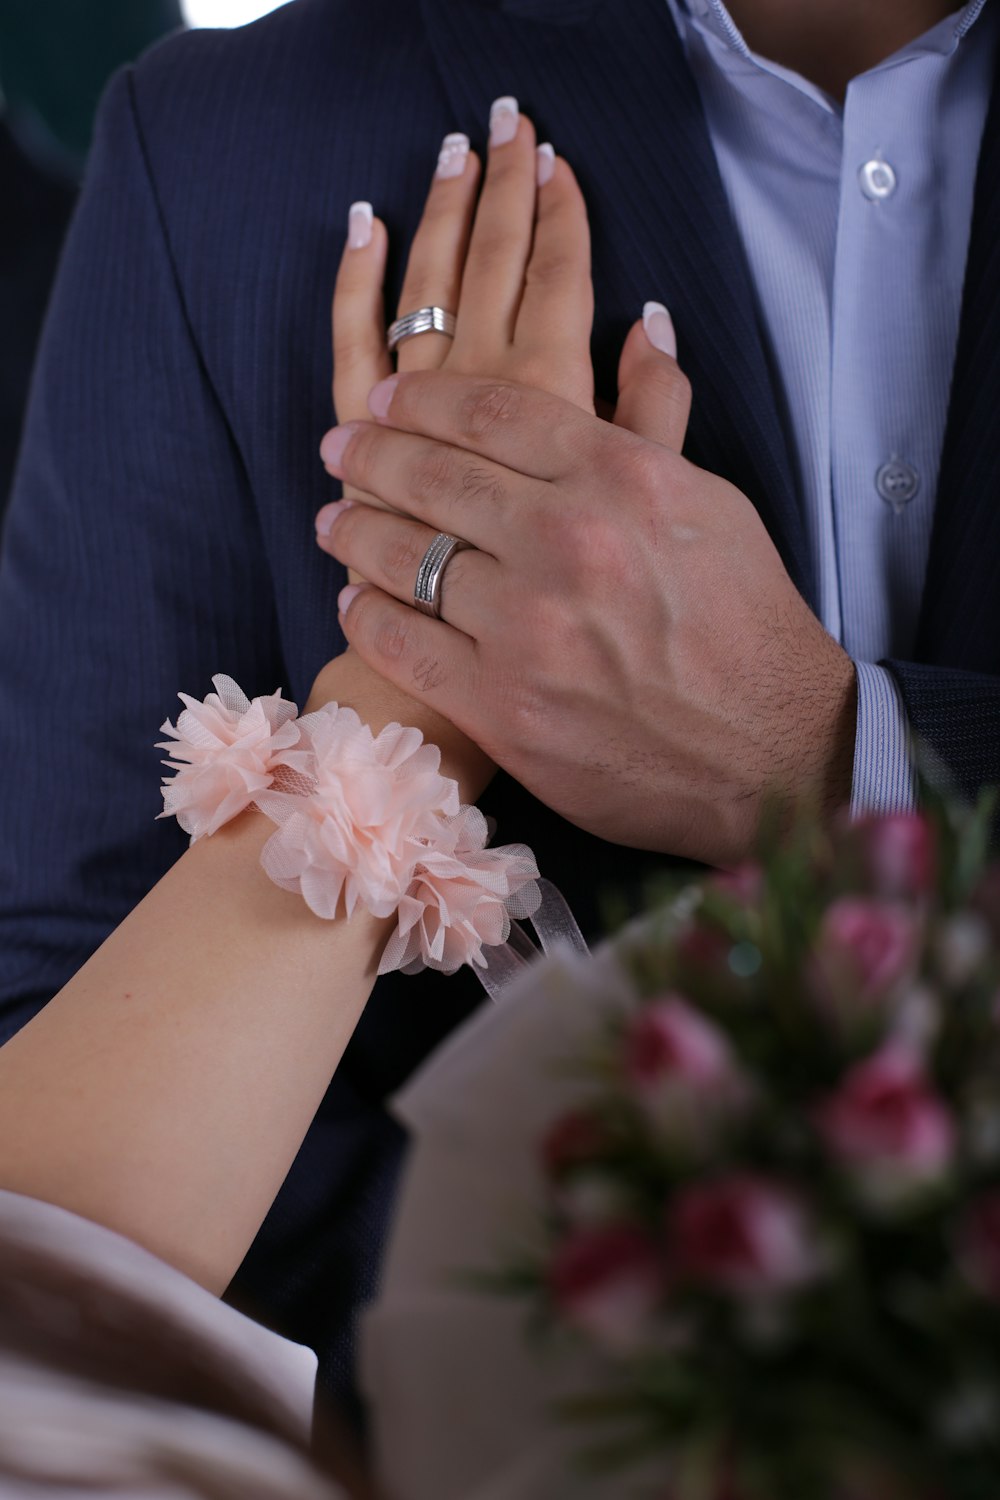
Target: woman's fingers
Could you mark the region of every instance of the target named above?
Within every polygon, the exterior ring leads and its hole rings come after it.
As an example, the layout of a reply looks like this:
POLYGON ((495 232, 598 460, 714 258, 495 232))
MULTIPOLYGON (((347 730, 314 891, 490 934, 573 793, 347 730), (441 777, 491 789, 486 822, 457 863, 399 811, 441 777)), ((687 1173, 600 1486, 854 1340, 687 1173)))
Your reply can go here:
POLYGON ((536 183, 535 131, 530 121, 519 113, 516 99, 503 97, 493 104, 490 119, 490 146, 484 184, 475 219, 462 284, 462 299, 455 345, 456 356, 463 368, 495 370, 498 357, 511 345, 524 287, 524 276, 531 249, 535 215, 536 183))
POLYGON ((550 379, 545 387, 591 410, 593 406, 593 378, 590 350, 593 310, 589 222, 582 194, 569 164, 556 156, 553 147, 546 143, 536 150, 538 193, 533 243, 525 274, 525 285, 515 330, 515 346, 530 361, 533 356, 561 382, 557 387, 550 379))
POLYGON ((680 453, 685 440, 691 407, 691 386, 676 360, 676 339, 670 315, 661 303, 648 302, 642 320, 633 325, 625 342, 619 365, 619 397, 614 419, 616 425, 680 453))
MULTIPOLYGON (((458 313, 463 275, 481 172, 479 160, 471 150, 468 136, 456 132, 445 137, 421 222, 412 245, 402 288, 397 316, 402 316, 425 307, 436 306, 458 313)), ((403 371, 434 369, 442 365, 451 347, 451 339, 440 333, 425 333, 406 340, 397 351, 398 368, 403 371)))
POLYGON ((335 409, 340 422, 364 417, 367 413, 367 396, 373 385, 392 372, 392 363, 386 350, 383 287, 388 240, 384 224, 374 216, 371 203, 357 202, 351 206, 348 218, 348 234, 337 277, 332 310, 334 367, 333 396, 335 409))
MULTIPOLYGON (((348 216, 348 232, 336 283, 332 312, 334 373, 332 398, 339 422, 367 416, 367 397, 374 384, 394 371, 386 346, 383 287, 388 241, 385 225, 374 216, 371 203, 363 201, 352 204, 348 216)), ((352 498, 369 498, 345 485, 344 494, 352 498)))

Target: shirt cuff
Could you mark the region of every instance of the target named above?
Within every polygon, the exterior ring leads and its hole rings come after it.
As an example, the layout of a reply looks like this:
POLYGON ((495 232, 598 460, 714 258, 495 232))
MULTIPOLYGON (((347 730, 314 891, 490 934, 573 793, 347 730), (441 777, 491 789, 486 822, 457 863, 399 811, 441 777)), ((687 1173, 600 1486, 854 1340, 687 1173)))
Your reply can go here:
POLYGON ((880 814, 914 811, 917 804, 915 774, 910 752, 910 731, 902 699, 893 677, 886 669, 868 662, 855 662, 858 700, 851 808, 853 818, 873 813, 880 814))

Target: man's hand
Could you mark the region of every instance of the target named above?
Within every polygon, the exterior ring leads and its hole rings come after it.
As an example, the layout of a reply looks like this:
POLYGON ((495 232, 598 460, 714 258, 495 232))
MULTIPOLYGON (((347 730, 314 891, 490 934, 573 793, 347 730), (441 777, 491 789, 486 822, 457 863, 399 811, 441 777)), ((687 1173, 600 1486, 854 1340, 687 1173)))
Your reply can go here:
POLYGON ((402 375, 383 382, 371 393, 372 423, 351 423, 327 435, 322 450, 329 471, 403 515, 359 505, 341 509, 323 546, 372 582, 342 594, 342 624, 351 645, 370 666, 411 693, 420 693, 520 782, 566 818, 607 839, 722 864, 738 861, 750 850, 767 795, 813 796, 831 810, 849 798, 856 716, 854 665, 797 594, 753 505, 737 489, 680 457, 690 396, 675 361, 659 354, 646 380, 628 379, 640 360, 641 324, 626 344, 619 418, 634 430, 611 425, 558 398, 517 384, 442 372, 402 375), (418 564, 436 531, 452 532, 472 544, 447 564, 441 621, 425 617, 410 607, 418 564))

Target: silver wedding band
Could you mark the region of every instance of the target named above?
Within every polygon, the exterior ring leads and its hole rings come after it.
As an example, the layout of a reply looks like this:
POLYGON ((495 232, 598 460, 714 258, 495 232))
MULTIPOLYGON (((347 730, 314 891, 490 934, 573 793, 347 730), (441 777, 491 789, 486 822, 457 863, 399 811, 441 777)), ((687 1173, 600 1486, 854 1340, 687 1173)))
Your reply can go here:
POLYGON ((390 353, 394 352, 400 345, 408 339, 427 332, 437 332, 454 339, 456 327, 456 314, 437 306, 430 306, 419 309, 400 318, 391 324, 387 332, 387 346, 390 353))
POLYGON ((432 540, 418 568, 413 595, 413 604, 418 611, 434 618, 441 618, 440 595, 442 577, 448 564, 457 551, 469 549, 471 544, 450 534, 439 532, 432 540))

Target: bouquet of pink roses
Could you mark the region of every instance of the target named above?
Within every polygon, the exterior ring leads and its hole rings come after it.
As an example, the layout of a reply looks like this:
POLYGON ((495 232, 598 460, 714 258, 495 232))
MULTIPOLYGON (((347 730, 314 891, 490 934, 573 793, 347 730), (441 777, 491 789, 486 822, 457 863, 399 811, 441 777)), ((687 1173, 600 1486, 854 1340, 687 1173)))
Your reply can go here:
POLYGON ((586 1425, 580 1442, 591 1462, 620 1467, 622 1488, 651 1456, 669 1459, 668 1500, 996 1500, 1000 1493, 1000 867, 987 860, 988 808, 975 814, 896 817, 843 827, 831 836, 805 826, 755 866, 690 887, 618 947, 638 998, 631 1010, 610 1012, 583 1054, 566 1060, 579 1082, 579 1105, 555 1119, 540 1146, 548 1189, 543 1249, 509 1271, 505 1285, 531 1297, 544 1327, 598 1355, 602 1378, 560 1405, 561 1416, 586 1425))

